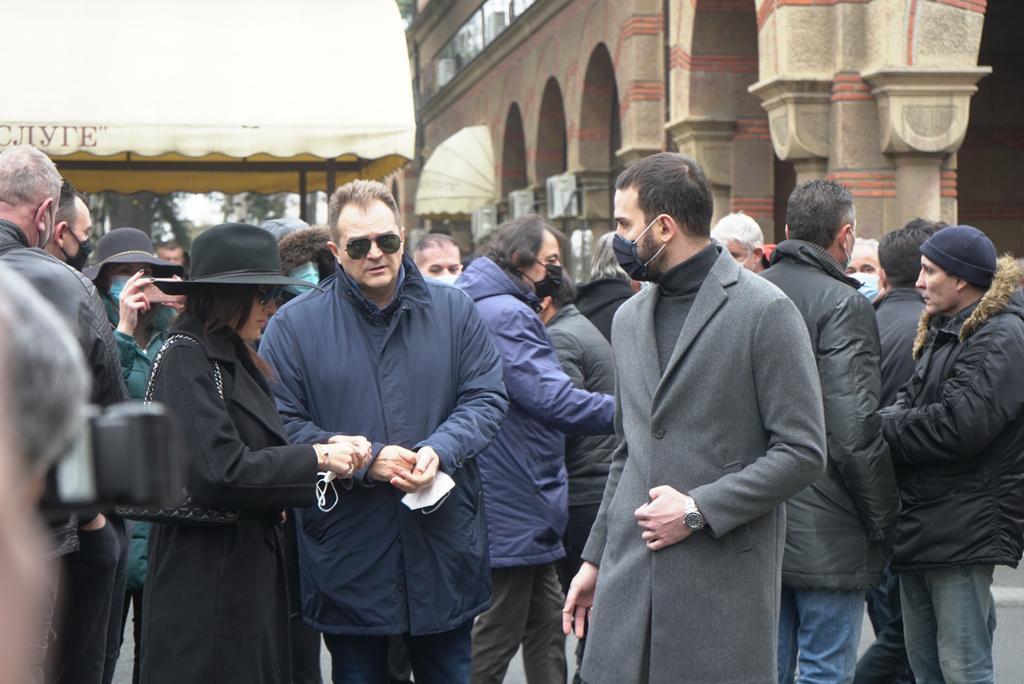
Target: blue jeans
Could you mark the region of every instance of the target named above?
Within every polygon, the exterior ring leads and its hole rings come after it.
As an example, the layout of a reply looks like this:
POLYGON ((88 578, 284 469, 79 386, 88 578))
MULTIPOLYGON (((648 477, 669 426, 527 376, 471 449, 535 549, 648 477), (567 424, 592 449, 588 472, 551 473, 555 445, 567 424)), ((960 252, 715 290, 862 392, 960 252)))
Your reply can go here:
MULTIPOLYGON (((420 636, 402 635, 408 649, 414 677, 417 684, 468 684, 470 680, 472 618, 463 625, 447 632, 420 636)), ((389 636, 332 635, 324 634, 324 641, 331 655, 332 663, 332 679, 337 684, 381 684, 389 681, 389 636)))
POLYGON ((796 667, 799 663, 799 682, 810 684, 847 684, 853 680, 863 618, 865 591, 811 590, 783 588, 781 597, 778 670, 780 684, 793 684, 796 667))
POLYGON ((900 603, 899 578, 887 564, 883 572, 879 586, 867 593, 867 609, 875 634, 875 641, 857 662, 854 684, 914 684, 904 641, 903 621, 900 603))
POLYGON ((970 565, 932 571, 901 573, 900 578, 905 637, 910 662, 918 684, 946 683, 951 684, 984 683, 993 682, 992 642, 996 623, 995 605, 991 593, 994 565, 970 565))

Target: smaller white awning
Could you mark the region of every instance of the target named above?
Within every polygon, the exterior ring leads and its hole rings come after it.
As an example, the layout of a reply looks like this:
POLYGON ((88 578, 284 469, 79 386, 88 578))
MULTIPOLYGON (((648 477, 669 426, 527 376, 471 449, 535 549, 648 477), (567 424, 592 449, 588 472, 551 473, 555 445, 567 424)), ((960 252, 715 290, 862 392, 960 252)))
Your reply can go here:
POLYGON ((489 129, 483 124, 462 129, 441 143, 427 161, 420 173, 415 205, 415 213, 420 216, 438 216, 467 215, 484 206, 494 203, 496 194, 494 156, 489 129))

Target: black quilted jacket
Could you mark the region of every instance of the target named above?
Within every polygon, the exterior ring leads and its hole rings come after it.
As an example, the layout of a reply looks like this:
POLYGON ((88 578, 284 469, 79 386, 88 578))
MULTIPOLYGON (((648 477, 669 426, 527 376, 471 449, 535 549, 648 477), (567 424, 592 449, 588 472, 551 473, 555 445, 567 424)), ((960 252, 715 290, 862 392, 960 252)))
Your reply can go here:
POLYGON ((1001 564, 1016 567, 1024 548, 1024 294, 1017 288, 1018 272, 1011 257, 1002 258, 991 288, 981 300, 952 318, 922 316, 915 352, 919 359, 910 382, 901 390, 894 405, 883 412, 883 433, 896 464, 902 505, 891 560, 896 571, 929 569, 970 564, 1001 564))
POLYGON ((764 277, 784 291, 796 305, 807 326, 819 369, 827 434, 828 463, 825 475, 787 502, 787 537, 783 568, 783 585, 800 589, 858 590, 876 587, 887 558, 888 540, 896 520, 898 497, 892 463, 881 435, 880 404, 879 333, 871 302, 854 288, 860 283, 847 278, 826 251, 803 241, 789 240, 780 244, 764 277))

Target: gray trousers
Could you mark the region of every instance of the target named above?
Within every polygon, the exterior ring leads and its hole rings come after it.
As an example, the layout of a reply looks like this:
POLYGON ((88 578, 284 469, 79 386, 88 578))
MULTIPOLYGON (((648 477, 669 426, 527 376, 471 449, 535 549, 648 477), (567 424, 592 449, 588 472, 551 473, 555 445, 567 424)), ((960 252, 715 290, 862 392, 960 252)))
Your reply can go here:
POLYGON ((561 610, 564 600, 554 563, 542 565, 492 569, 492 583, 493 601, 491 608, 477 618, 472 631, 472 684, 502 684, 510 661, 522 644, 525 673, 529 684, 563 684, 566 680, 565 640, 561 625, 561 610))

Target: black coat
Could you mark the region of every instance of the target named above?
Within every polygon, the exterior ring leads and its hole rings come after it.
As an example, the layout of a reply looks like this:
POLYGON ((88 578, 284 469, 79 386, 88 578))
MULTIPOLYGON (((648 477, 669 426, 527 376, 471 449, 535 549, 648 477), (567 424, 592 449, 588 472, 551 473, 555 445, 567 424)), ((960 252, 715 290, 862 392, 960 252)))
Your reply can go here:
MULTIPOLYGON (((598 393, 615 394, 615 367, 611 346, 595 326, 572 304, 562 307, 547 325, 548 332, 562 368, 577 388, 598 393)), ((612 434, 587 436, 567 435, 565 446, 565 458, 569 489, 569 507, 601 503, 616 444, 616 436, 612 434)))
POLYGON ((185 313, 174 327, 201 338, 206 350, 180 342, 165 354, 155 382, 154 399, 170 406, 190 459, 187 480, 193 498, 202 505, 242 509, 242 520, 235 524, 210 527, 155 525, 151 533, 142 625, 142 680, 148 683, 289 683, 289 612, 281 520, 281 508, 313 504, 317 467, 315 453, 309 445, 290 446, 267 385, 236 336, 224 334, 204 335, 199 321, 185 313), (222 369, 224 400, 217 393, 211 361, 216 361, 222 369))
POLYGON ((881 422, 878 415, 880 386, 878 328, 870 301, 856 290, 857 281, 847 278, 825 251, 803 241, 787 240, 775 249, 771 267, 762 275, 785 292, 798 308, 808 329, 818 364, 827 432, 828 466, 825 475, 787 502, 787 534, 782 583, 791 588, 852 590, 876 587, 887 558, 887 539, 896 521, 898 498, 893 467, 881 435, 881 422))
POLYGON ((897 467, 902 505, 894 545, 892 563, 897 572, 973 564, 1001 564, 1016 567, 1024 548, 1024 293, 1017 289, 1018 271, 1011 257, 1003 257, 992 285, 983 298, 953 318, 922 316, 915 352, 919 356, 913 377, 899 394, 896 404, 883 411, 883 432, 897 467))
POLYGON ((614 316, 620 306, 635 293, 629 280, 617 278, 601 278, 579 285, 576 305, 580 312, 592 322, 610 343, 611 339, 611 327, 614 316))
POLYGON ((886 407, 895 402, 898 391, 912 376, 914 369, 913 349, 918 323, 924 306, 921 294, 914 288, 894 288, 889 291, 875 305, 881 349, 880 367, 881 375, 881 384, 880 407, 886 407))

